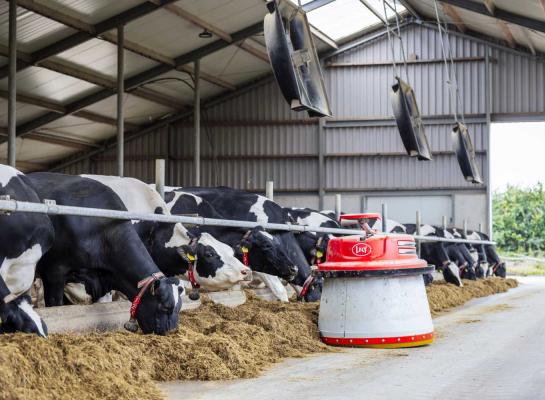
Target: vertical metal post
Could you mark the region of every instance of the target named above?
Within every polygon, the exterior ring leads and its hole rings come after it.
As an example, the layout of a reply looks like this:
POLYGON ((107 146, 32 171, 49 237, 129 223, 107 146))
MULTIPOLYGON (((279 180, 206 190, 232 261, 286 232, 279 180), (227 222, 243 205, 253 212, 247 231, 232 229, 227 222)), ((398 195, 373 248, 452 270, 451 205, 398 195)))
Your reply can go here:
POLYGON ((479 223, 478 228, 478 232, 482 232, 483 226, 483 224, 481 223, 479 223))
POLYGON ((266 184, 266 197, 272 201, 274 201, 274 182, 272 181, 267 181, 266 184))
POLYGON ((445 216, 442 216, 442 227, 445 231, 447 229, 448 225, 447 220, 447 216, 443 215, 445 216))
POLYGON ((124 115, 123 108, 124 86, 124 30, 124 26, 119 26, 117 29, 117 170, 120 177, 124 176, 124 115))
POLYGON ((485 174, 486 194, 486 211, 487 215, 486 216, 487 232, 491 241, 493 235, 492 222, 492 199, 491 176, 491 116, 493 104, 492 99, 492 84, 493 80, 490 59, 490 48, 486 45, 485 52, 485 98, 486 128, 485 133, 487 136, 486 144, 487 142, 486 157, 486 170, 485 174))
POLYGON ((468 231, 467 224, 467 220, 464 219, 463 222, 463 233, 465 238, 467 235, 467 229, 468 231))
POLYGON ((325 187, 325 160, 324 156, 325 138, 325 119, 320 117, 318 127, 318 185, 319 205, 319 209, 322 210, 324 209, 325 187))
POLYGON ((8 80, 8 164, 15 168, 16 166, 16 85, 17 51, 17 5, 16 0, 10 0, 9 5, 9 71, 8 80))
POLYGON ((387 232, 387 222, 388 216, 387 205, 386 203, 382 203, 382 232, 387 232))
POLYGON ((165 189, 164 191, 165 183, 165 160, 163 159, 156 159, 155 162, 155 180, 156 190, 161 196, 164 200, 164 195, 165 189))
MULTIPOLYGON (((417 210, 416 213, 416 219, 415 223, 416 227, 416 235, 421 235, 421 215, 419 210, 417 210)), ((421 252, 421 245, 420 241, 417 241, 417 253, 420 258, 421 252)))
POLYGON ((200 89, 200 60, 196 60, 194 63, 194 186, 200 186, 200 130, 201 126, 200 121, 200 106, 201 101, 200 96, 201 96, 200 89))
POLYGON ((341 194, 335 194, 335 215, 337 220, 340 220, 342 205, 342 199, 341 194))

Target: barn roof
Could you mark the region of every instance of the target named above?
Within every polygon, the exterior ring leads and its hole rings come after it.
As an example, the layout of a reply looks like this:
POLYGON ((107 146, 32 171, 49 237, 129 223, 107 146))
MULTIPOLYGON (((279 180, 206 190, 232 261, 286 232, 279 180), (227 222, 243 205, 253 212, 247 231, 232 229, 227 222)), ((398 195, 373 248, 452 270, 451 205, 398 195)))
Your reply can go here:
MULTIPOLYGON (((99 149, 102 142, 116 134, 116 115, 117 27, 125 24, 125 88, 124 107, 127 133, 136 132, 174 115, 190 111, 193 97, 192 78, 193 61, 201 59, 201 95, 204 100, 235 92, 247 84, 271 73, 262 33, 262 23, 266 10, 264 0, 116 0, 18 0, 17 25, 18 59, 17 90, 17 158, 21 169, 25 171, 47 169, 50 164, 79 152, 99 149), (210 38, 202 37, 203 30, 212 33, 210 38)), ((545 1, 529 0, 517 3, 506 0, 441 0, 440 15, 466 33, 477 33, 505 41, 508 46, 521 48, 538 56, 545 51, 545 1)), ((381 26, 384 19, 382 0, 300 0, 306 10, 319 52, 333 51, 366 32, 381 26)), ((7 123, 8 2, 0 2, 0 133, 5 135, 7 123)), ((423 23, 432 23, 434 18, 433 0, 403 0, 397 10, 423 23)), ((5 142, 0 147, 0 154, 7 154, 5 142)))

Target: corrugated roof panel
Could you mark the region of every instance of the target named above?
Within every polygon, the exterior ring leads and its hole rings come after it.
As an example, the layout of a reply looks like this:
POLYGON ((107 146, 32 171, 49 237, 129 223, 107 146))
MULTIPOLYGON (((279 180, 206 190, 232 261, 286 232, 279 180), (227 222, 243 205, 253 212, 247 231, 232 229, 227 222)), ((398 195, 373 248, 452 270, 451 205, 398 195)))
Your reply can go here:
MULTIPOLYGON (((17 123, 20 124, 28 121, 34 118, 38 117, 46 112, 44 109, 30 105, 19 103, 17 103, 16 111, 17 115, 17 123)), ((7 127, 8 109, 8 103, 6 99, 0 98, 0 127, 7 127)))
MULTIPOLYGON (((23 93, 29 93, 62 103, 67 103, 91 93, 96 90, 99 90, 97 86, 56 72, 37 67, 29 67, 17 74, 17 90, 23 93)), ((7 90, 7 78, 0 81, 0 88, 7 90)))
POLYGON ((44 130, 49 130, 53 132, 65 134, 66 136, 73 137, 78 139, 87 140, 95 142, 108 138, 115 135, 116 129, 115 127, 111 125, 95 123, 88 120, 72 116, 67 116, 44 126, 44 130))
POLYGON ((164 10, 159 10, 128 24, 125 29, 126 39, 137 43, 145 47, 150 48, 169 57, 176 57, 197 48, 213 42, 216 39, 202 39, 197 36, 203 30, 190 23, 164 10))
MULTIPOLYGON (((25 161, 40 164, 46 164, 52 161, 72 154, 78 152, 76 149, 33 140, 18 138, 16 144, 17 151, 16 152, 17 156, 16 157, 17 161, 25 161)), ((2 143, 0 146, 0 154, 7 154, 7 143, 2 143)))
POLYGON ((48 0, 49 6, 51 7, 58 6, 63 12, 80 19, 86 23, 91 24, 95 24, 111 17, 147 1, 143 0, 118 0, 114 1, 108 0, 48 0))
POLYGON ((175 3, 178 6, 226 32, 231 33, 252 25, 259 21, 262 21, 266 14, 267 10, 265 1, 259 0, 209 0, 205 1, 199 0, 182 0, 175 3))
MULTIPOLYGON (((134 96, 130 94, 126 94, 124 100, 124 106, 125 120, 137 124, 149 123, 161 116, 173 111, 173 110, 164 106, 134 96)), ((87 110, 116 119, 116 106, 117 96, 112 96, 85 109, 87 110)))
MULTIPOLYGON (((17 26, 17 38, 19 50, 25 52, 32 52, 75 33, 76 31, 52 20, 42 17, 27 10, 19 6, 17 12, 18 17, 17 26)), ((3 0, 0 4, 0 43, 7 44, 9 41, 9 26, 8 19, 9 3, 3 0)))
MULTIPOLYGON (((268 73, 272 72, 270 64, 236 46, 230 46, 226 48, 210 55, 202 59, 203 70, 206 69, 206 71, 218 77, 226 80, 237 85, 251 80, 268 73)), ((265 55, 267 54, 265 49, 262 49, 265 55)))
MULTIPOLYGON (((97 39, 92 39, 84 43, 59 54, 56 58, 63 59, 78 64, 114 79, 117 77, 117 46, 111 43, 97 39)), ((125 76, 128 77, 158 65, 158 63, 129 51, 125 51, 125 76)))
POLYGON ((539 0, 514 1, 512 0, 494 0, 494 3, 497 8, 529 18, 538 20, 545 21, 545 15, 544 10, 539 0))

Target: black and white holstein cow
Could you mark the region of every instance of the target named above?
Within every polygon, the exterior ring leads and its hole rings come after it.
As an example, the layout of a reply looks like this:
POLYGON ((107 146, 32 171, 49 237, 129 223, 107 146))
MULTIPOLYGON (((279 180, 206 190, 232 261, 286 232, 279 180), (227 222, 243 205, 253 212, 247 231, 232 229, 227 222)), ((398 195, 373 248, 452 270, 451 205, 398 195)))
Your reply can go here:
MULTIPOLYGON (((248 229, 218 226, 201 226, 199 231, 209 233, 217 239, 229 245, 234 251, 237 258, 243 262, 246 256, 248 265, 255 271, 277 276, 290 281, 296 276, 297 269, 284 249, 279 240, 260 227, 248 229), (244 255, 243 248, 247 248, 248 254, 244 255)), ((227 219, 224 215, 220 214, 210 203, 201 197, 188 192, 184 192, 182 188, 165 192, 165 201, 171 214, 177 215, 184 214, 196 214, 201 217, 219 219, 227 219)))
MULTIPOLYGON (((486 257, 484 255, 484 248, 482 254, 476 249, 480 248, 476 245, 466 244, 467 243, 461 244, 460 242, 457 246, 460 252, 467 261, 469 266, 474 269, 476 278, 485 278, 485 271, 482 266, 486 261, 486 257)), ((446 230, 455 238, 459 239, 463 239, 467 238, 463 235, 462 231, 455 228, 450 228, 446 230)), ((483 245, 478 245, 481 247, 483 245)))
MULTIPOLYGON (((506 267, 505 262, 502 261, 497 253, 495 246, 490 244, 484 245, 475 245, 478 253, 478 259, 480 263, 485 263, 489 265, 485 274, 487 276, 495 275, 504 278, 506 277, 506 267)), ((467 239, 490 241, 489 236, 481 232, 469 230, 467 232, 467 239)))
MULTIPOLYGON (((126 329, 136 330, 138 324, 144 333, 164 334, 177 327, 184 289, 179 280, 173 277, 165 277, 153 261, 131 221, 126 221, 103 218, 54 215, 50 217, 55 231, 55 239, 51 248, 38 263, 37 270, 43 282, 45 306, 56 306, 63 305, 65 284, 69 282, 83 283, 87 292, 96 300, 112 290, 118 290, 129 298, 133 303, 131 309, 131 323, 126 329)), ((119 210, 126 210, 122 201, 110 188, 94 180, 81 177, 49 173, 34 173, 27 176, 28 181, 42 200, 47 199, 54 200, 61 205, 119 210)))
MULTIPOLYGON (((326 255, 329 241, 334 235, 309 231, 295 234, 295 236, 309 263, 313 265, 324 260, 326 255)), ((335 219, 318 211, 307 208, 293 208, 284 208, 292 222, 298 225, 313 226, 339 229, 341 227, 335 219)))
MULTIPOLYGON (((209 202, 222 215, 229 219, 249 221, 261 223, 274 223, 285 224, 291 221, 283 208, 276 203, 263 196, 227 187, 202 188, 198 187, 184 187, 183 191, 197 195, 209 202)), ((319 300, 321 295, 321 282, 312 279, 310 265, 306 258, 293 233, 285 231, 279 231, 272 234, 280 242, 289 258, 297 269, 296 275, 290 282, 304 299, 310 302, 319 300)))
MULTIPOLYGON (((41 257, 48 251, 54 241, 54 230, 48 215, 16 212, 10 214, 0 213, 0 333, 24 332, 29 333, 35 333, 43 337, 47 337, 47 329, 45 324, 33 309, 28 294, 35 277, 36 266, 41 257)), ((0 196, 8 196, 13 200, 39 203, 40 199, 32 188, 28 185, 25 175, 11 167, 0 164, 0 196)))
MULTIPOLYGON (((209 233, 218 239, 230 245, 234 251, 237 258, 252 269, 254 279, 265 283, 270 289, 276 298, 285 302, 290 301, 286 289, 278 277, 291 281, 296 275, 298 270, 295 264, 284 250, 283 244, 275 237, 259 226, 252 229, 241 229, 229 227, 211 226, 203 226, 199 228, 209 233)), ((183 192, 181 187, 165 193, 165 199, 172 214, 196 214, 202 217, 220 219, 227 219, 222 215, 206 200, 192 193, 183 192)))
MULTIPOLYGON (((210 234, 197 228, 193 228, 189 230, 180 223, 175 224, 146 221, 133 221, 135 228, 148 250, 154 261, 163 273, 169 276, 187 274, 190 281, 195 288, 200 287, 212 291, 225 290, 242 281, 251 279, 251 270, 238 260, 235 256, 232 248, 225 243, 218 240, 210 234), (194 264, 189 262, 190 257, 196 258, 194 264)), ((88 175, 82 175, 82 177, 95 180, 107 186, 120 197, 128 211, 138 213, 155 213, 167 215, 171 214, 169 208, 158 192, 148 185, 141 181, 133 178, 123 178, 112 176, 88 175)))
MULTIPOLYGON (((462 279, 460 275, 461 267, 467 268, 466 260, 463 256, 452 243, 438 242, 421 242, 421 258, 436 266, 437 270, 442 271, 445 281, 459 286, 463 286, 462 279)), ((446 230, 425 224, 420 226, 420 234, 423 236, 434 236, 444 238, 446 230)), ((404 224, 407 234, 416 234, 416 224, 404 224)))

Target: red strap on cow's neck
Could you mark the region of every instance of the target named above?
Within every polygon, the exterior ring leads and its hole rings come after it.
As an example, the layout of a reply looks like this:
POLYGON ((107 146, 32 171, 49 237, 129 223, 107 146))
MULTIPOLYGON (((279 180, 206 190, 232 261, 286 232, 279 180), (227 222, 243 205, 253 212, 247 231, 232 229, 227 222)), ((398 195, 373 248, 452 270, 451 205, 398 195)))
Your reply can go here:
POLYGON ((312 283, 314 282, 315 278, 313 275, 310 275, 305 281, 302 288, 301 292, 300 292, 298 297, 301 299, 303 299, 307 294, 312 283))
POLYGON ((132 301, 130 309, 130 314, 131 320, 136 319, 136 313, 139 305, 144 294, 153 282, 158 280, 164 277, 164 274, 161 272, 156 272, 150 276, 138 282, 137 287, 140 289, 138 293, 132 301))
POLYGON ((200 284, 197 283, 195 277, 195 265, 194 261, 190 260, 189 261, 189 267, 187 271, 188 278, 193 288, 200 288, 200 284))

